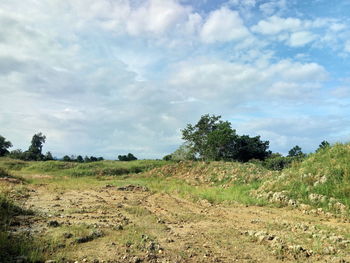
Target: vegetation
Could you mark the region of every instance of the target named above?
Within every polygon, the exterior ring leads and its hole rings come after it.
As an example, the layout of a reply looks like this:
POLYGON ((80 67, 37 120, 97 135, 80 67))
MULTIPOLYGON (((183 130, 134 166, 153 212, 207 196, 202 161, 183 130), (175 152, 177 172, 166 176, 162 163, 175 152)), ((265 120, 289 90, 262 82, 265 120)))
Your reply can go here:
POLYGON ((129 153, 126 155, 118 155, 118 160, 121 161, 134 161, 138 159, 133 155, 134 154, 129 153))
POLYGON ((335 210, 341 207, 348 209, 350 205, 350 164, 349 160, 350 152, 350 144, 337 144, 331 147, 327 146, 310 155, 302 161, 293 162, 290 168, 284 169, 280 175, 265 182, 262 188, 265 191, 279 192, 284 191, 288 194, 290 198, 297 200, 304 203, 329 210, 335 210))
POLYGON ((265 160, 272 152, 268 151, 269 145, 269 141, 260 141, 260 136, 252 137, 246 135, 238 136, 235 130, 231 128, 231 123, 227 121, 222 121, 220 116, 203 115, 200 119, 197 124, 193 125, 189 124, 187 126, 182 132, 183 138, 186 142, 192 154, 202 160, 213 161, 223 160, 226 161, 231 161, 238 160, 236 161, 246 162, 252 159, 265 160))
POLYGON ((11 142, 6 140, 3 136, 0 135, 0 156, 3 156, 9 153, 8 148, 11 148, 12 147, 12 143, 11 142))

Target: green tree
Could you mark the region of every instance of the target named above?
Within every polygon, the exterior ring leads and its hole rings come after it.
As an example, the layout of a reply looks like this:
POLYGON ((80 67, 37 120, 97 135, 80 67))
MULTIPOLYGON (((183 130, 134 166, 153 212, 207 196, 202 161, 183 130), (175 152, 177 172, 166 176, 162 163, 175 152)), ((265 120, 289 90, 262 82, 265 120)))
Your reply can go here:
POLYGON ((84 160, 82 156, 80 155, 78 155, 76 159, 77 161, 77 162, 81 163, 85 161, 84 160))
POLYGON ((21 149, 15 149, 17 150, 13 150, 7 155, 11 158, 16 159, 24 159, 23 152, 21 149))
POLYGON ((66 162, 71 162, 72 161, 71 157, 67 156, 69 155, 64 155, 66 156, 63 156, 62 160, 66 162))
POLYGON ((0 135, 0 156, 3 156, 9 153, 8 148, 11 148, 12 147, 12 143, 11 142, 6 140, 3 136, 0 135))
POLYGON ((184 143, 176 150, 170 155, 168 160, 178 161, 189 160, 195 160, 195 156, 191 148, 185 143, 184 143))
POLYGON ((118 155, 118 160, 121 161, 130 161, 137 160, 137 159, 133 154, 129 153, 126 155, 118 155))
POLYGON ((227 121, 220 120, 221 116, 218 116, 206 114, 201 117, 197 124, 194 125, 188 124, 186 128, 182 132, 182 138, 186 141, 187 145, 191 148, 193 154, 198 155, 199 158, 205 160, 214 160, 227 159, 230 155, 230 147, 236 138, 236 131, 231 128, 231 123, 227 121))
POLYGON ((53 156, 52 156, 51 152, 48 151, 44 156, 44 159, 45 161, 54 160, 53 156))
POLYGON ((231 128, 231 122, 220 120, 221 116, 211 116, 207 114, 202 116, 196 125, 188 124, 186 128, 182 132, 182 138, 186 141, 186 145, 191 149, 191 153, 203 160, 236 160, 246 162, 252 159, 256 159, 263 160, 268 157, 272 152, 268 151, 269 145, 269 141, 261 141, 260 136, 252 137, 245 135, 241 136, 237 135, 235 130, 231 128))
POLYGON ((288 155, 288 157, 297 157, 301 158, 306 156, 305 155, 302 151, 301 147, 300 147, 297 145, 295 146, 289 150, 288 155))
POLYGON ((243 162, 246 162, 252 159, 264 160, 271 155, 271 151, 268 151, 269 145, 269 141, 262 141, 260 140, 260 136, 252 137, 247 136, 249 135, 243 135, 237 137, 234 144, 232 157, 235 161, 236 160, 243 162))
POLYGON ((326 149, 330 147, 330 143, 329 142, 324 140, 324 141, 321 142, 317 150, 315 151, 317 152, 321 150, 326 149))
POLYGON ((41 132, 36 134, 32 137, 31 144, 26 154, 26 159, 33 160, 42 160, 44 156, 42 154, 42 147, 46 140, 46 136, 41 133, 41 132))

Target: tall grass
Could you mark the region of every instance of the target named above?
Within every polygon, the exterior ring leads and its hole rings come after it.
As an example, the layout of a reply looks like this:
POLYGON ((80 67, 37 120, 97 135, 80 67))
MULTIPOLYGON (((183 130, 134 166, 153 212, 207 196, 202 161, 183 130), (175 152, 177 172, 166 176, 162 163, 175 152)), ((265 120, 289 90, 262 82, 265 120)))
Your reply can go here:
POLYGON ((282 171, 282 176, 280 176, 268 184, 265 184, 265 190, 280 191, 287 191, 290 197, 294 199, 300 200, 305 203, 321 207, 327 208, 329 199, 333 198, 349 207, 350 205, 350 144, 337 144, 332 147, 321 150, 309 156, 302 162, 296 162, 289 168, 282 171), (309 197, 311 193, 322 195, 326 197, 327 202, 313 202, 309 197))
POLYGON ((4 159, 0 159, 0 168, 8 169, 20 174, 43 173, 51 175, 73 176, 77 177, 84 176, 93 176, 97 175, 102 176, 117 176, 127 174, 131 174, 143 172, 163 165, 169 162, 164 161, 148 160, 140 160, 128 162, 114 161, 103 161, 87 163, 66 162, 58 161, 34 162, 27 162, 3 158, 4 159))

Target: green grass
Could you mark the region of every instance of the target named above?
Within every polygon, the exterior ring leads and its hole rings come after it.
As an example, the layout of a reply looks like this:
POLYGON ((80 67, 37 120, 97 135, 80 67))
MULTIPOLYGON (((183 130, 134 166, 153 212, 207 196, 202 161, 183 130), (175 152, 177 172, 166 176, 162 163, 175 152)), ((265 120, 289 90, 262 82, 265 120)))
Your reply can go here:
POLYGON ((276 176, 274 180, 270 183, 268 188, 264 189, 266 191, 287 191, 290 197, 301 201, 304 203, 317 207, 321 207, 329 211, 328 203, 329 199, 333 198, 345 205, 349 208, 350 204, 350 144, 337 144, 332 147, 320 151, 309 156, 302 162, 296 162, 289 168, 282 171, 282 176, 276 176), (327 200, 326 202, 311 202, 309 199, 309 195, 313 193, 326 196, 327 200))
POLYGON ((27 162, 3 158, 0 161, 0 168, 12 170, 17 174, 27 174, 44 173, 49 175, 72 176, 80 177, 83 176, 93 176, 97 175, 102 176, 116 176, 143 172, 166 164, 167 162, 163 161, 141 160, 127 162, 113 161, 103 161, 87 163, 66 162, 58 161, 34 162, 27 162))
POLYGON ((257 182, 249 184, 239 184, 225 188, 218 186, 196 185, 192 185, 180 179, 171 177, 166 178, 157 176, 134 176, 122 179, 115 179, 111 181, 112 184, 118 186, 124 186, 130 184, 139 185, 148 187, 152 191, 158 193, 163 193, 180 196, 180 197, 189 199, 193 201, 206 200, 213 204, 224 203, 231 203, 236 202, 248 205, 263 205, 267 203, 263 200, 259 200, 249 195, 250 191, 259 187, 260 183, 257 182))

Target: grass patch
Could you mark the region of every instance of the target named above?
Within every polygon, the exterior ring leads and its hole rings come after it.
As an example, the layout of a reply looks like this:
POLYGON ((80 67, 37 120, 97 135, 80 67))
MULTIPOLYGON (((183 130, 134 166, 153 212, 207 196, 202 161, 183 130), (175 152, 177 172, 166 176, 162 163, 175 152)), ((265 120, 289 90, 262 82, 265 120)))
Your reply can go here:
POLYGON ((262 190, 275 192, 286 191, 291 198, 316 207, 319 207, 336 212, 337 210, 331 206, 329 202, 332 199, 344 205, 349 209, 350 205, 350 144, 337 144, 332 147, 321 150, 316 153, 309 155, 303 162, 295 162, 290 168, 283 170, 281 174, 266 184, 262 190), (316 194, 325 196, 325 200, 310 200, 310 194, 316 194))
POLYGON ((194 201, 198 201, 204 199, 214 204, 226 202, 236 202, 248 205, 266 205, 265 201, 254 198, 248 193, 252 190, 256 189, 260 186, 259 182, 248 184, 239 184, 225 188, 218 186, 192 185, 180 179, 170 177, 146 176, 135 176, 122 179, 114 179, 111 183, 117 186, 124 186, 130 184, 145 186, 154 192, 166 193, 172 195, 177 195, 183 198, 187 198, 194 201))

